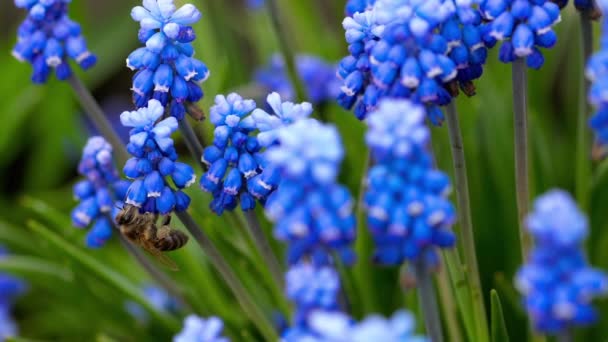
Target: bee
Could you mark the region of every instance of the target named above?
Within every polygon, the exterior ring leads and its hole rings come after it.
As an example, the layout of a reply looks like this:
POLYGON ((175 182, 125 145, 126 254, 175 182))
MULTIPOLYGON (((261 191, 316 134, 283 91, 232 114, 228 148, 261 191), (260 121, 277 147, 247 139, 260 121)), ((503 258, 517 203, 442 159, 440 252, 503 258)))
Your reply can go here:
POLYGON ((163 252, 176 250, 184 246, 188 241, 188 236, 184 233, 169 226, 171 218, 171 216, 167 215, 163 217, 160 228, 157 227, 158 214, 148 213, 140 213, 138 207, 127 204, 122 209, 116 216, 115 220, 119 226, 121 234, 130 242, 135 245, 139 246, 154 256, 162 263, 173 270, 178 270, 177 265, 169 258, 162 253, 163 252))

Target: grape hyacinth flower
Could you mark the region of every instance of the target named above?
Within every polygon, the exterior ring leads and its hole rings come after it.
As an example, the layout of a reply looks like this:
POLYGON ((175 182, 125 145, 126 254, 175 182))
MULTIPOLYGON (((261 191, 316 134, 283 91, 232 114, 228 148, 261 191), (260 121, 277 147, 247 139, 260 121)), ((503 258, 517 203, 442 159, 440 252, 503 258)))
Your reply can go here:
MULTIPOLYGON (((180 307, 178 301, 162 288, 152 285, 145 285, 142 290, 145 297, 158 311, 172 313, 177 313, 180 307)), ((139 304, 132 301, 125 302, 125 307, 128 312, 139 321, 146 322, 149 320, 149 313, 139 304)))
POLYGON ((256 10, 260 9, 264 6, 265 0, 247 0, 246 4, 249 9, 256 10))
POLYGON ((371 111, 375 109, 380 99, 385 97, 396 98, 407 98, 426 105, 429 118, 434 124, 439 124, 444 120, 439 106, 447 104, 458 94, 458 83, 467 95, 474 95, 474 90, 471 81, 481 76, 482 68, 487 56, 487 50, 481 34, 481 17, 471 6, 471 2, 447 1, 426 1, 428 2, 377 0, 372 10, 346 18, 343 23, 351 55, 341 61, 338 74, 343 80, 342 92, 337 101, 348 110, 354 106, 355 115, 362 120, 371 111))
POLYGON ((138 21, 141 27, 138 34, 139 41, 146 46, 141 47, 132 52, 127 59, 127 67, 135 71, 132 88, 134 104, 139 108, 146 106, 150 99, 156 99, 165 107, 170 105, 170 114, 178 120, 182 120, 186 112, 186 102, 193 103, 197 102, 204 96, 200 84, 208 78, 209 70, 204 63, 193 57, 194 51, 191 43, 196 37, 191 25, 195 23, 201 18, 201 14, 193 4, 187 4, 177 9, 172 0, 144 0, 142 6, 135 6, 130 14, 134 21, 138 21))
POLYGON ((368 121, 369 129, 365 136, 374 164, 369 170, 367 180, 367 189, 364 198, 369 228, 375 242, 375 260, 381 264, 398 265, 405 261, 416 262, 421 261, 427 267, 436 268, 440 260, 435 248, 445 248, 455 246, 455 236, 451 229, 455 219, 455 211, 448 198, 451 188, 449 178, 442 172, 435 169, 429 148, 430 140, 430 131, 424 123, 425 112, 423 107, 406 100, 383 100, 376 111, 370 114, 368 121))
POLYGON ((59 80, 66 80, 73 74, 67 59, 72 59, 84 70, 91 68, 96 62, 96 56, 87 50, 86 41, 82 34, 80 25, 69 18, 67 14, 69 0, 15 0, 15 6, 28 10, 28 15, 19 27, 17 42, 12 51, 12 55, 21 62, 26 61, 33 66, 32 82, 37 83, 46 83, 53 68, 59 80))
POLYGON ((333 311, 338 309, 338 304, 337 300, 340 289, 340 283, 339 276, 334 268, 328 265, 322 265, 318 266, 308 262, 301 262, 301 263, 291 266, 286 275, 286 290, 287 296, 295 305, 295 309, 293 325, 305 325, 308 316, 313 310, 333 311))
POLYGON ((355 13, 360 12, 364 12, 368 10, 371 10, 376 0, 348 0, 345 6, 345 12, 346 16, 352 17, 355 13))
POLYGON ((534 237, 535 245, 530 254, 527 263, 520 268, 515 279, 516 286, 524 297, 524 304, 535 328, 538 332, 550 334, 560 334, 573 327, 588 325, 596 321, 597 315, 591 304, 593 297, 608 294, 608 277, 601 271, 588 266, 582 247, 584 239, 588 236, 587 219, 567 192, 559 190, 553 190, 541 196, 535 201, 533 210, 526 219, 527 230, 534 237))
POLYGON ((75 184, 73 188, 74 197, 80 202, 71 212, 72 223, 75 227, 82 228, 92 227, 86 237, 86 246, 93 248, 102 247, 112 234, 113 224, 112 220, 120 209, 130 183, 120 179, 119 174, 114 164, 111 145, 104 139, 98 135, 89 139, 83 150, 82 158, 78 166, 78 171, 85 179, 75 184))
POLYGON ((148 102, 148 106, 131 112, 126 111, 121 114, 121 123, 127 127, 132 127, 130 134, 130 140, 127 146, 128 152, 134 156, 126 162, 123 171, 127 178, 134 180, 128 189, 125 203, 139 207, 141 212, 159 213, 164 215, 174 211, 180 212, 186 210, 190 203, 190 198, 182 190, 195 182, 196 176, 191 166, 177 161, 177 155, 171 135, 178 127, 177 119, 171 116, 159 121, 165 112, 164 106, 157 100, 153 99, 148 102), (168 176, 177 189, 173 189, 166 179, 168 176))
MULTIPOLYGON (((299 76, 303 81, 308 98, 312 104, 318 104, 332 100, 336 98, 340 91, 340 81, 336 76, 336 66, 332 65, 317 57, 308 55, 298 55, 296 58, 296 66, 299 76)), ((255 81, 267 92, 278 92, 285 100, 292 100, 296 97, 294 91, 287 74, 282 56, 278 54, 274 54, 267 65, 257 70, 254 76, 255 81)))
MULTIPOLYGON (((235 92, 227 96, 217 95, 215 99, 215 104, 210 111, 210 120, 215 126, 213 144, 205 148, 202 158, 203 163, 210 167, 201 178, 200 185, 203 190, 212 194, 214 198, 210 204, 211 210, 219 215, 225 210, 234 210, 240 201, 242 210, 252 210, 255 206, 255 197, 249 189, 248 180, 262 172, 259 153, 261 146, 253 133, 255 129, 255 123, 250 113, 255 109, 256 105, 254 101, 244 99, 235 92)), ((265 197, 258 197, 260 201, 265 202, 265 197)))
POLYGON ((228 338, 222 336, 223 323, 218 317, 212 317, 204 319, 195 315, 190 315, 185 318, 183 330, 173 338, 173 342, 229 342, 228 338))
POLYGON ((491 44, 495 41, 503 41, 500 49, 499 58, 504 63, 512 62, 518 58, 525 58, 528 66, 537 70, 544 64, 544 57, 539 48, 550 48, 554 46, 558 38, 552 27, 561 21, 559 6, 548 0, 483 0, 480 5, 480 9, 483 19, 488 22, 484 32, 484 39, 491 44))
MULTIPOLYGON (((608 143, 608 52, 608 18, 602 17, 602 31, 600 43, 600 50, 593 55, 587 63, 586 70, 586 75, 591 84, 588 95, 588 101, 595 107, 596 113, 589 119, 589 125, 595 133, 595 140, 601 146, 606 146, 608 143)), ((601 13, 608 13, 608 0, 596 1, 601 13)))
POLYGON ((319 310, 312 313, 309 317, 307 327, 298 326, 290 328, 283 336, 281 342, 298 342, 302 341, 321 342, 367 342, 371 341, 394 342, 427 342, 430 340, 423 336, 415 334, 416 325, 414 316, 410 312, 403 310, 395 312, 391 318, 386 319, 378 315, 370 315, 360 322, 355 322, 348 315, 338 312, 328 312, 319 310))
MULTIPOLYGON (((14 299, 25 291, 26 286, 24 282, 8 274, 0 273, 0 340, 4 340, 6 338, 16 336, 18 331, 17 326, 11 315, 11 309, 14 299)), ((2 246, 0 246, 0 259, 5 258, 9 252, 2 246)))
POLYGON ((266 204, 266 215, 275 223, 274 234, 277 239, 288 243, 288 263, 293 264, 307 257, 311 258, 317 265, 329 263, 329 253, 335 251, 345 263, 352 263, 355 257, 350 245, 355 237, 355 219, 353 213, 353 200, 348 190, 336 182, 339 166, 344 154, 337 129, 333 126, 325 125, 313 119, 302 119, 277 131, 277 144, 267 149, 264 155, 270 165, 278 170, 281 180, 277 189, 270 195, 266 204))

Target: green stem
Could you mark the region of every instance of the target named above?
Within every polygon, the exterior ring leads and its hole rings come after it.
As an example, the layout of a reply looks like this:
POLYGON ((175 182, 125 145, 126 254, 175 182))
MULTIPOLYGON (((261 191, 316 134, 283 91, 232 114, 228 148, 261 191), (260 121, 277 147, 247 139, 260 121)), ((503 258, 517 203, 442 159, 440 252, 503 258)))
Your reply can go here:
POLYGON ((124 144, 112 127, 110 123, 107 119, 103 111, 94 98, 88 89, 77 75, 73 73, 68 80, 68 82, 72 87, 86 114, 96 127, 100 133, 112 146, 119 164, 124 164, 129 157, 124 144))
POLYGON ((379 295, 374 289, 372 274, 373 274, 371 259, 372 256, 370 252, 373 248, 371 244, 372 238, 370 233, 367 228, 364 204, 364 197, 366 189, 367 178, 368 172, 372 162, 371 153, 368 149, 365 154, 361 176, 358 196, 355 210, 357 223, 357 238, 355 242, 355 247, 357 255, 360 260, 354 265, 354 274, 356 278, 359 292, 365 295, 359 297, 364 307, 365 312, 377 311, 379 309, 376 304, 376 296, 379 295))
POLYGON ((441 322, 434 288, 432 278, 432 274, 423 261, 418 261, 415 265, 415 271, 418 288, 419 301, 422 309, 427 334, 432 342, 443 342, 443 335, 441 322))
POLYGON ((486 341, 489 337, 486 312, 484 304, 476 254, 473 225, 471 214, 469 190, 463 140, 461 131, 455 102, 453 101, 446 106, 446 117, 448 125, 448 129, 452 151, 452 156, 455 174, 455 185, 458 208, 458 216, 461 229, 461 239, 464 255, 465 266, 468 271, 466 278, 470 289, 475 313, 475 319, 477 330, 477 338, 481 341, 486 341))
POLYGON ((525 217, 529 210, 529 169, 528 165, 527 106, 527 68, 525 59, 519 58, 513 61, 512 68, 513 107, 514 113, 514 132, 516 192, 520 242, 522 259, 526 260, 531 243, 529 236, 525 231, 524 223, 525 217))
POLYGON ((454 249, 443 250, 443 259, 448 272, 456 300, 458 309, 464 326, 467 338, 467 341, 476 341, 476 326, 474 321, 475 319, 470 290, 466 281, 465 271, 462 265, 458 251, 454 249))
POLYGON ((258 219, 253 210, 246 210, 244 214, 250 235, 255 242, 270 271, 277 285, 278 284, 281 289, 284 287, 284 273, 280 263, 277 257, 272 250, 270 243, 261 227, 258 219))
POLYGON ((453 342, 459 342, 463 341, 462 333, 457 318, 457 311, 454 299, 454 295, 451 288, 448 275, 445 269, 441 269, 438 274, 438 289, 443 315, 445 319, 448 332, 450 338, 449 340, 453 342))
POLYGON ((201 160, 203 153, 203 147, 201 143, 195 133, 192 127, 188 122, 187 118, 183 118, 179 123, 179 127, 182 134, 184 141, 194 160, 201 164, 204 170, 204 166, 201 160))
POLYGON ((576 196, 580 207, 584 210, 588 207, 589 199, 589 192, 591 180, 590 141, 588 132, 587 121, 588 115, 591 111, 588 104, 587 99, 590 83, 586 78, 584 72, 586 63, 592 54, 593 44, 593 32, 590 18, 588 13, 580 12, 581 36, 581 46, 582 58, 581 77, 580 82, 581 82, 578 105, 577 136, 577 142, 576 149, 577 153, 576 170, 576 196))
POLYGON ((72 273, 69 269, 44 260, 39 258, 26 256, 12 255, 0 258, 0 270, 4 271, 13 272, 20 274, 26 273, 39 274, 53 277, 57 277, 64 281, 73 281, 74 278, 72 273))
POLYGON ((235 296, 238 302, 249 318, 258 328, 266 341, 276 341, 278 338, 271 323, 263 311, 258 307, 249 294, 246 289, 237 277, 229 264, 225 259, 212 241, 196 223, 188 213, 184 212, 177 212, 176 215, 195 239, 235 296))
POLYGON ((284 19, 281 15, 277 0, 266 0, 266 6, 271 18, 273 27, 279 41, 279 46, 282 53, 289 77, 294 88, 297 101, 303 101, 307 98, 306 96, 305 89, 297 71, 294 50, 290 43, 293 39, 288 38, 287 26, 284 19))

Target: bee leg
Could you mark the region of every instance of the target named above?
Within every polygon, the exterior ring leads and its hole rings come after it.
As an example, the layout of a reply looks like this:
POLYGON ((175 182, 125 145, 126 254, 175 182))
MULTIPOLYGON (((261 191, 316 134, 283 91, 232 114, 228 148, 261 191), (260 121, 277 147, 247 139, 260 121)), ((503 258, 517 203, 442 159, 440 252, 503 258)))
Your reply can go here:
POLYGON ((144 229, 143 233, 145 240, 152 241, 154 240, 157 235, 157 228, 154 224, 150 224, 144 229))
POLYGON ((170 224, 171 220, 171 214, 167 214, 169 215, 164 216, 162 222, 162 226, 168 226, 170 224))

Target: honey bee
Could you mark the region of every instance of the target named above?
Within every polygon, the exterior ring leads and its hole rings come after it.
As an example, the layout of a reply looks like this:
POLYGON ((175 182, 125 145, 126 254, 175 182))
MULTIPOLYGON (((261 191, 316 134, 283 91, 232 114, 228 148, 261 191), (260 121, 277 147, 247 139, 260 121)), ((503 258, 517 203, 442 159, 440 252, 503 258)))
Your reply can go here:
POLYGON ((138 207, 127 204, 122 209, 116 216, 115 220, 119 226, 121 234, 133 244, 139 246, 151 254, 168 267, 173 270, 178 270, 177 265, 169 258, 162 253, 163 252, 176 250, 184 246, 188 241, 188 236, 184 233, 169 226, 171 218, 170 214, 165 216, 164 215, 160 228, 157 227, 158 214, 148 213, 140 213, 138 207))

